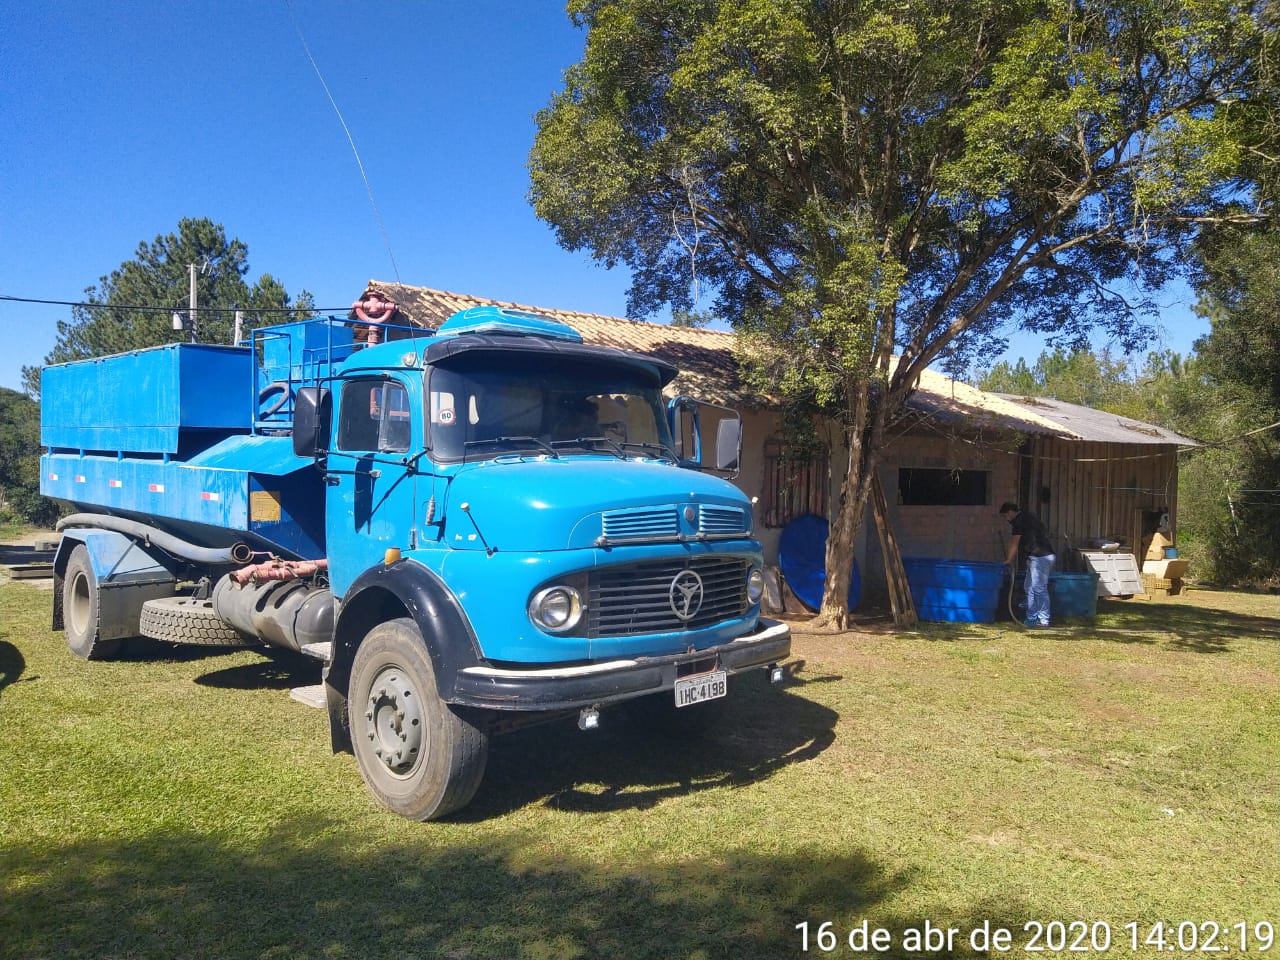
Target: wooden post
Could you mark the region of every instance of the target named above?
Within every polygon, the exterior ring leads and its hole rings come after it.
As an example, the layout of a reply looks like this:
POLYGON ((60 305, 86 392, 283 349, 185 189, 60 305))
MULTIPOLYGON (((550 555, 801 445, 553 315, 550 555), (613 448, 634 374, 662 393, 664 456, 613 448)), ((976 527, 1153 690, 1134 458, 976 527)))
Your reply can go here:
POLYGON ((872 474, 871 487, 873 510, 885 565, 885 570, 891 608, 896 626, 901 629, 915 627, 918 622, 902 561, 900 549, 889 518, 887 502, 879 479, 878 470, 872 474))

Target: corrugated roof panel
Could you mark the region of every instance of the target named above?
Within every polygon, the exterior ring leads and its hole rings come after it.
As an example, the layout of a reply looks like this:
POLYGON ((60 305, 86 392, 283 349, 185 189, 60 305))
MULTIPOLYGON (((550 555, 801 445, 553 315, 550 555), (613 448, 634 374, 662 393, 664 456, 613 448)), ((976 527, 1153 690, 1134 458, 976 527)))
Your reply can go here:
POLYGON ((1096 442, 1197 446, 1196 441, 1160 427, 1116 414, 1049 398, 1030 397, 1002 394, 991 394, 1015 407, 1062 425, 1063 429, 1079 439, 1096 442))

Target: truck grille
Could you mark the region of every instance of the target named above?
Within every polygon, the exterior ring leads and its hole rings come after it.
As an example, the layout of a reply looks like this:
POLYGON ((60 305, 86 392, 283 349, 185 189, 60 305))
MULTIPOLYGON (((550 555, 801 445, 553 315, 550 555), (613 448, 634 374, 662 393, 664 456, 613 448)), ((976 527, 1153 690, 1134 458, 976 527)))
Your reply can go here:
POLYGON ((661 536, 676 536, 679 532, 678 515, 675 507, 662 507, 658 508, 623 510, 605 513, 603 517, 603 533, 605 537, 612 539, 661 536))
POLYGON ((602 519, 602 533, 607 540, 646 539, 673 539, 682 535, 691 536, 695 533, 694 514, 696 510, 696 533, 711 536, 730 536, 747 533, 750 525, 747 513, 741 507, 685 505, 685 522, 681 521, 681 507, 675 505, 619 510, 604 513, 602 519))
POLYGON ((746 531, 747 525, 744 511, 736 508, 716 507, 703 506, 699 514, 699 532, 709 534, 727 534, 742 533, 746 531))
POLYGON ((749 561, 743 558, 703 557, 652 562, 593 571, 589 577, 587 608, 587 633, 590 639, 694 630, 743 616, 747 612, 746 578, 749 561), (692 571, 698 578, 682 577, 680 586, 689 587, 701 580, 701 602, 686 620, 676 609, 687 596, 674 583, 684 571, 692 571))

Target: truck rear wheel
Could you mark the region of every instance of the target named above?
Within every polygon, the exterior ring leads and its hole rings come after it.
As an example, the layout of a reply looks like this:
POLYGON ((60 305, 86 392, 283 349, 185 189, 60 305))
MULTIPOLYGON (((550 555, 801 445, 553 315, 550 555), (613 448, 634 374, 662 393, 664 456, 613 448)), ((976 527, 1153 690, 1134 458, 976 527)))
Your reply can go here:
POLYGON ((411 820, 427 821, 444 816, 467 805, 479 787, 487 760, 488 734, 439 698, 431 659, 417 625, 407 617, 377 625, 366 637, 354 658, 348 698, 353 749, 362 776, 370 792, 388 809, 411 820))
POLYGON ((108 659, 119 651, 120 639, 102 639, 100 635, 101 600, 98 582, 86 547, 82 544, 72 549, 63 578, 62 601, 63 625, 68 646, 75 655, 86 660, 108 659))

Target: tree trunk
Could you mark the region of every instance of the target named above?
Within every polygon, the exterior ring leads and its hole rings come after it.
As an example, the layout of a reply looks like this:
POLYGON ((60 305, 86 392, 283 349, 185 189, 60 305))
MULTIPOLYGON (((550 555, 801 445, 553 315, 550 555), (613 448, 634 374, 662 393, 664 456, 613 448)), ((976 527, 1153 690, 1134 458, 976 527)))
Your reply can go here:
POLYGON ((848 386, 849 405, 848 446, 848 463, 842 480, 837 510, 831 520, 825 555, 826 573, 822 602, 814 627, 845 630, 848 622, 848 596, 854 561, 854 545, 865 511, 870 491, 870 479, 874 475, 882 433, 882 412, 871 394, 871 381, 863 380, 848 386))

